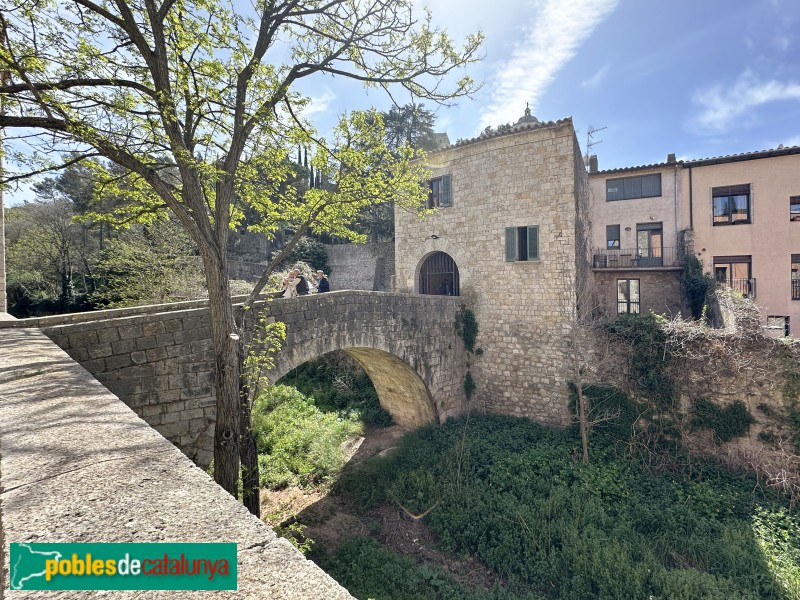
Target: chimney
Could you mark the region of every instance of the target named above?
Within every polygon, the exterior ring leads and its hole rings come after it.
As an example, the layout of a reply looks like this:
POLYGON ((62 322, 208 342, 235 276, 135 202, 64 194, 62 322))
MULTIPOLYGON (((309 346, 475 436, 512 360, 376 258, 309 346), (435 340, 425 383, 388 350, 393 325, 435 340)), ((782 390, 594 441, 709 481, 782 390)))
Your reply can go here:
POLYGON ((676 161, 676 157, 675 153, 669 153, 667 156, 667 163, 675 163, 676 161))
POLYGON ((588 165, 589 169, 589 173, 597 173, 598 171, 598 159, 597 155, 590 155, 589 158, 589 163, 588 165))

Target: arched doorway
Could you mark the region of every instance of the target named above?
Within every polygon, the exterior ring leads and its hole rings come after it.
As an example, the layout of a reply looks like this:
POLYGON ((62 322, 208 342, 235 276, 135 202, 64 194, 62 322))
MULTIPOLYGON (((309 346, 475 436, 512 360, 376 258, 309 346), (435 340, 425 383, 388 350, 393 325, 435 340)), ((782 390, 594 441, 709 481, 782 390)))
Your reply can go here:
POLYGON ((460 296, 460 282, 458 268, 452 257, 443 252, 437 251, 428 256, 423 263, 419 275, 419 293, 431 295, 441 295, 460 296))

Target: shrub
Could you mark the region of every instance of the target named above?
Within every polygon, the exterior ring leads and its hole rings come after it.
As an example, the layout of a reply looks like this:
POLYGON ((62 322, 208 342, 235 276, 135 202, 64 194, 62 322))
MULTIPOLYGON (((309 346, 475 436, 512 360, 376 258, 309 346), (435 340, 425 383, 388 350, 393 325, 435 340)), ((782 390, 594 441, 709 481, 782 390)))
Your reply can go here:
POLYGON ((723 408, 706 399, 696 399, 693 404, 691 411, 692 417, 691 424, 694 429, 704 428, 711 429, 720 441, 727 442, 748 432, 750 425, 756 421, 741 401, 737 401, 723 408))
POLYGON ((323 413, 313 405, 313 401, 295 389, 288 386, 279 385, 270 388, 256 399, 253 407, 252 426, 259 454, 259 464, 262 487, 279 488, 294 484, 305 485, 327 481, 338 474, 344 463, 342 445, 347 439, 362 434, 362 426, 352 414, 323 413))

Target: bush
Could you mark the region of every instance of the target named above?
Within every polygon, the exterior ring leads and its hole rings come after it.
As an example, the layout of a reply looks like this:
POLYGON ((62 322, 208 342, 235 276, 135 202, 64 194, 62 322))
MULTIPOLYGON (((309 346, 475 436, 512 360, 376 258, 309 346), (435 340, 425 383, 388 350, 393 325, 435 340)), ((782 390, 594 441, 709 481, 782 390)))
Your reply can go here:
POLYGON ((706 399, 696 399, 692 406, 692 417, 691 424, 694 429, 707 428, 712 430, 720 441, 728 442, 747 433, 750 425, 756 421, 741 401, 737 401, 723 408, 706 399))
POLYGON ((276 489, 292 485, 306 485, 327 481, 339 473, 344 463, 342 444, 349 439, 361 434, 363 430, 361 423, 351 414, 324 413, 315 407, 312 400, 291 387, 279 385, 270 388, 255 401, 252 413, 252 426, 259 454, 259 464, 262 486, 276 489))
MULTIPOLYGON (((443 549, 457 555, 473 555, 493 570, 498 581, 505 581, 515 597, 538 593, 550 599, 705 598, 800 599, 796 586, 800 569, 800 519, 786 510, 787 500, 763 491, 751 478, 732 474, 710 463, 694 462, 692 472, 655 476, 642 469, 638 462, 602 443, 590 466, 579 463, 579 441, 572 431, 550 431, 524 419, 499 416, 470 416, 469 420, 449 421, 444 425, 421 428, 406 436, 391 457, 365 461, 362 471, 345 472, 337 484, 337 490, 365 508, 387 500, 409 505, 410 512, 432 509, 425 518, 443 549)), ((342 580, 358 597, 405 598, 402 585, 392 585, 392 569, 403 571, 390 557, 359 543, 359 553, 335 556, 332 573, 338 577, 341 569, 347 573, 342 580)), ((413 588, 418 598, 439 598, 431 582, 425 588, 413 588)))

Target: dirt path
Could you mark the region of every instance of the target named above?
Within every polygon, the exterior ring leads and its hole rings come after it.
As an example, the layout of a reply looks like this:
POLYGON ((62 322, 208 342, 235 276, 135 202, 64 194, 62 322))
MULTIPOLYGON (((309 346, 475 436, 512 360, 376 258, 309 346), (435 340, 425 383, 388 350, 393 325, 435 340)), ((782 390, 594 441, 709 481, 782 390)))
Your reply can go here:
MULTIPOLYGON (((497 580, 487 567, 475 559, 459 559, 435 549, 436 539, 423 521, 410 518, 396 506, 384 505, 371 512, 358 514, 338 497, 329 495, 327 488, 305 490, 295 487, 277 491, 262 490, 262 515, 266 515, 268 523, 278 524, 294 518, 305 526, 304 534, 315 542, 315 547, 332 554, 344 540, 356 536, 369 536, 393 552, 410 557, 420 563, 432 563, 442 568, 455 580, 466 586, 490 590, 497 580)), ((407 432, 398 426, 386 428, 367 429, 365 436, 351 445, 350 466, 367 458, 390 450, 398 445, 400 438, 407 432)))

